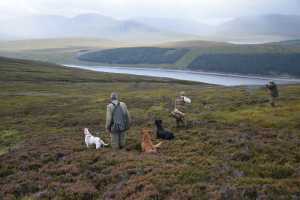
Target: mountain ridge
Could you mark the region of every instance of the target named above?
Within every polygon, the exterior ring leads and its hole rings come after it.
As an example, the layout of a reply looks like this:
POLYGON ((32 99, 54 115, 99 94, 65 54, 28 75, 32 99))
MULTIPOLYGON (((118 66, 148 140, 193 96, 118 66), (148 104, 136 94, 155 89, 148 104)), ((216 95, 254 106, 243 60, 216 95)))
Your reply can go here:
POLYGON ((56 15, 36 15, 20 18, 16 18, 13 20, 2 20, 2 28, 0 31, 0 37, 2 34, 2 39, 6 39, 10 38, 11 40, 20 39, 48 38, 75 37, 96 37, 116 40, 161 42, 181 40, 210 40, 223 42, 252 43, 277 42, 283 40, 300 39, 300 15, 289 15, 275 14, 252 16, 240 17, 229 20, 217 26, 211 26, 192 19, 152 18, 137 18, 120 20, 109 16, 88 13, 72 17, 68 17, 56 15))

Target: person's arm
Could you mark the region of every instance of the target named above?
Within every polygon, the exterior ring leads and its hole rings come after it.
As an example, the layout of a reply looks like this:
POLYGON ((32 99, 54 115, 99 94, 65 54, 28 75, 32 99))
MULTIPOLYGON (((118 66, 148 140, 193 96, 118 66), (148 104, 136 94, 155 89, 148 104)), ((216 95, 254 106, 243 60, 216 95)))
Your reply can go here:
POLYGON ((106 123, 105 127, 108 132, 111 132, 110 128, 111 130, 112 115, 111 109, 109 105, 107 106, 106 119, 106 123))

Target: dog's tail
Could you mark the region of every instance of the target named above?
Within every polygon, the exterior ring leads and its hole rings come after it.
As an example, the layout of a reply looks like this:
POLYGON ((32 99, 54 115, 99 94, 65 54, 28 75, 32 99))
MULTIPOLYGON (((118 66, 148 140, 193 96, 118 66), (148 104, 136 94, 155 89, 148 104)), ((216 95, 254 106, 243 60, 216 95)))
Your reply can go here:
POLYGON ((154 145, 155 148, 159 148, 161 146, 162 142, 157 143, 159 144, 154 145))
POLYGON ((103 146, 108 146, 110 144, 105 143, 102 139, 101 142, 103 146))

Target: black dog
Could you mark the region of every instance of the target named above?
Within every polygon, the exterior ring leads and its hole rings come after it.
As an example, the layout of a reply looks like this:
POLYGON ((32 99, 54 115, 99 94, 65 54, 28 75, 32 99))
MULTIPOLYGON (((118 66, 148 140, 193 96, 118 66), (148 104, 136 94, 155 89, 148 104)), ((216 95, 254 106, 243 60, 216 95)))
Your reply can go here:
POLYGON ((157 138, 159 138, 167 140, 171 140, 175 138, 174 134, 172 132, 164 130, 164 128, 162 126, 162 120, 155 120, 155 123, 157 130, 156 129, 157 138))

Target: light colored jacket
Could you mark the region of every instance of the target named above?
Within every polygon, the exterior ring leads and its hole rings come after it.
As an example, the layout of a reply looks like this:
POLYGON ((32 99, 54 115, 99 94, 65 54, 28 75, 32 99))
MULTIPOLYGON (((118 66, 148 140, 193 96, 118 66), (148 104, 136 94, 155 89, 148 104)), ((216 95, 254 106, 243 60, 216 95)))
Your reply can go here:
MULTIPOLYGON (((119 102, 118 100, 113 100, 112 103, 111 103, 107 105, 106 120, 106 126, 105 124, 106 130, 110 130, 112 122, 113 115, 112 117, 113 111, 115 107, 114 105, 117 105, 119 102)), ((120 102, 120 108, 121 107, 125 115, 127 115, 129 120, 129 125, 131 120, 130 118, 130 115, 126 105, 124 102, 120 102)))
POLYGON ((190 104, 191 103, 191 99, 185 96, 180 96, 176 98, 175 101, 175 110, 177 110, 183 113, 185 113, 186 109, 185 108, 186 104, 190 104))

